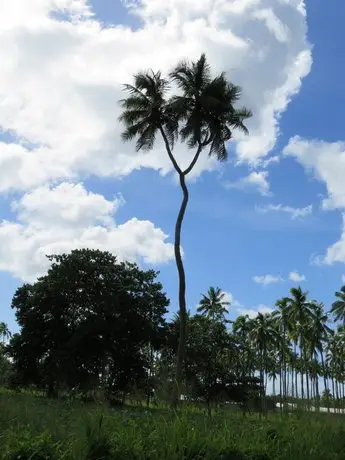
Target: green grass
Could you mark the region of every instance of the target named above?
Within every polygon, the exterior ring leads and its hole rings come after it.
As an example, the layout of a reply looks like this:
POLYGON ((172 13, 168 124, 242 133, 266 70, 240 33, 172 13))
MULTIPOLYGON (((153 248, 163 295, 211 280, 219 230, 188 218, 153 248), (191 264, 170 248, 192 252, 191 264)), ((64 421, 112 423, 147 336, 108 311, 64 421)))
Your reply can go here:
POLYGON ((345 417, 325 414, 300 414, 281 418, 280 414, 272 414, 266 419, 260 419, 256 416, 248 416, 244 418, 241 414, 223 410, 210 418, 200 411, 186 409, 176 414, 166 409, 127 408, 119 410, 113 410, 101 405, 84 405, 80 402, 51 401, 42 397, 25 394, 0 393, 0 458, 8 460, 48 460, 52 459, 83 460, 223 460, 301 460, 309 459, 322 460, 345 459, 345 417))

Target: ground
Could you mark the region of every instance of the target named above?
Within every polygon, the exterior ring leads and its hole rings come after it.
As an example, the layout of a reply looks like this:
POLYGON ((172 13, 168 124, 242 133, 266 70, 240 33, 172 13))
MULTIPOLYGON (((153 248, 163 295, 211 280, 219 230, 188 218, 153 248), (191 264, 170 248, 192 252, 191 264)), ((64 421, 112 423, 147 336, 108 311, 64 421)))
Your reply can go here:
POLYGON ((148 409, 136 407, 129 407, 113 410, 102 404, 84 404, 79 401, 52 401, 37 395, 2 392, 0 396, 0 459, 43 460, 55 459, 86 460, 193 460, 255 460, 304 460, 308 459, 321 460, 345 459, 345 434, 343 416, 323 414, 297 414, 286 416, 279 414, 271 414, 266 418, 261 418, 257 415, 249 415, 245 417, 228 409, 221 410, 209 417, 202 411, 195 408, 185 408, 177 413, 173 413, 167 408, 148 409))

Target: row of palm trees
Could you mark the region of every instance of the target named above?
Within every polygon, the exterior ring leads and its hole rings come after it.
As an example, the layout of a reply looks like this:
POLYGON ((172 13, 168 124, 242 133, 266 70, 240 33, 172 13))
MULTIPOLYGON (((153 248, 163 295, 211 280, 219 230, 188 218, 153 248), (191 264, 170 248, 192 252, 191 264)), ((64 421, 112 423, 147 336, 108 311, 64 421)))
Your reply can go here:
MULTIPOLYGON (((291 288, 289 297, 283 297, 276 302, 276 309, 271 313, 264 314, 260 313, 254 318, 244 315, 239 316, 232 324, 232 331, 238 344, 243 375, 259 375, 267 388, 268 381, 272 382, 274 395, 279 394, 282 403, 295 401, 308 407, 315 406, 320 407, 321 402, 329 407, 345 408, 345 285, 340 291, 335 293, 336 299, 328 313, 324 305, 308 298, 308 293, 300 288, 291 288)), ((210 288, 207 295, 202 298, 198 311, 214 319, 226 321, 225 317, 228 311, 229 304, 220 288, 210 288)))

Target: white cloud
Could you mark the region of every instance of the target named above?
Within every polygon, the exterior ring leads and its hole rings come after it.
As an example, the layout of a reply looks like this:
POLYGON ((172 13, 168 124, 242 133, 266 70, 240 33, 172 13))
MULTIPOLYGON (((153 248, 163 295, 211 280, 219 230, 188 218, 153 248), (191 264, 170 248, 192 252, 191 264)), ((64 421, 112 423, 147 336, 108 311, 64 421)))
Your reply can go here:
POLYGON ((19 200, 13 203, 13 209, 16 213, 17 222, 3 221, 0 225, 0 270, 9 272, 13 275, 24 280, 32 281, 39 275, 45 272, 49 265, 45 255, 55 253, 67 252, 76 248, 94 248, 110 251, 118 255, 120 259, 143 261, 152 264, 160 264, 173 259, 173 245, 167 242, 167 236, 161 229, 156 227, 149 221, 141 221, 134 218, 122 224, 117 224, 113 218, 119 206, 124 203, 123 197, 117 197, 110 201, 101 195, 88 192, 81 184, 63 183, 55 187, 42 186, 26 194, 19 200))
POLYGON ((224 184, 225 188, 232 189, 236 189, 246 191, 258 191, 261 195, 266 196, 270 195, 270 189, 268 179, 268 171, 261 171, 257 172, 253 171, 247 176, 236 181, 232 182, 228 182, 224 184))
POLYGON ((230 302, 230 309, 235 308, 237 308, 241 306, 240 302, 233 297, 232 293, 225 291, 223 291, 223 292, 225 295, 223 300, 226 302, 230 302))
POLYGON ((255 318, 259 312, 260 313, 264 314, 273 312, 274 311, 273 309, 263 304, 259 304, 258 306, 250 308, 245 307, 241 302, 236 299, 235 298, 231 292, 228 292, 224 291, 226 295, 226 299, 231 302, 230 309, 230 313, 235 311, 238 315, 247 315, 251 318, 255 318))
POLYGON ((330 265, 336 262, 345 263, 345 211, 342 215, 342 222, 343 220, 342 228, 342 232, 339 240, 328 248, 324 256, 317 256, 314 258, 314 262, 319 265, 324 264, 330 265))
POLYGON ((253 277, 253 281, 258 284, 267 285, 277 283, 284 281, 282 277, 280 276, 275 276, 270 274, 266 274, 266 275, 259 276, 255 276, 253 277))
POLYGON ((345 285, 345 274, 343 275, 342 276, 342 283, 344 283, 345 285))
POLYGON ((288 144, 284 149, 284 154, 288 156, 292 156, 308 170, 312 172, 318 180, 323 181, 327 188, 328 196, 323 202, 323 209, 345 209, 345 181, 343 180, 345 173, 345 143, 341 142, 329 143, 316 140, 306 140, 298 137, 291 138, 288 144))
MULTIPOLYGON (((159 170, 164 174, 172 170, 160 142, 151 154, 136 154, 133 144, 123 145, 120 141, 121 126, 117 121, 122 84, 129 81, 137 70, 149 67, 167 72, 181 57, 196 58, 205 50, 214 69, 227 71, 232 81, 243 86, 243 103, 253 110, 254 116, 249 125, 251 136, 247 138, 237 137, 239 142, 236 148, 238 159, 255 164, 274 147, 279 132, 278 117, 286 108, 292 96, 299 91, 302 79, 309 73, 311 65, 311 49, 306 38, 305 2, 300 0, 279 1, 273 0, 172 0, 168 1, 144 0, 130 2, 132 11, 140 17, 143 26, 136 31, 124 26, 104 27, 93 15, 87 0, 5 0, 0 0, 0 46, 1 62, 0 85, 0 129, 11 134, 12 144, 5 138, 0 143, 0 191, 11 189, 27 190, 57 179, 75 178, 79 175, 118 176, 125 175, 136 169, 147 167, 159 170), (73 19, 67 22, 57 18, 56 11, 73 19)), ((194 174, 214 168, 214 163, 204 156, 194 174)), ((191 159, 179 145, 175 153, 179 159, 191 159)))
POLYGON ((280 162, 280 157, 276 155, 274 156, 272 156, 266 159, 261 162, 261 166, 264 168, 266 168, 271 165, 274 164, 276 164, 280 162))
POLYGON ((247 315, 250 317, 249 318, 253 319, 257 317, 258 313, 265 314, 269 314, 273 312, 275 310, 265 305, 261 304, 257 307, 253 308, 242 308, 238 309, 238 313, 241 315, 247 315))
POLYGON ((289 273, 289 279, 294 282, 301 282, 306 280, 306 279, 305 275, 300 274, 296 271, 293 271, 289 273))
POLYGON ((285 213, 290 215, 292 220, 294 220, 312 214, 312 212, 313 208, 311 204, 303 208, 295 208, 288 206, 284 206, 281 204, 276 205, 270 204, 268 204, 268 205, 260 207, 256 207, 256 210, 261 213, 278 212, 280 212, 285 213))
POLYGON ((343 216, 343 227, 341 236, 339 240, 328 248, 324 256, 314 256, 313 261, 317 264, 332 264, 335 262, 345 262, 345 183, 344 179, 345 175, 345 143, 339 142, 329 143, 317 140, 307 140, 297 137, 291 138, 288 144, 284 149, 284 154, 288 156, 292 156, 319 180, 323 182, 327 189, 328 196, 323 201, 322 205, 324 210, 333 210, 337 209, 341 211, 343 216))

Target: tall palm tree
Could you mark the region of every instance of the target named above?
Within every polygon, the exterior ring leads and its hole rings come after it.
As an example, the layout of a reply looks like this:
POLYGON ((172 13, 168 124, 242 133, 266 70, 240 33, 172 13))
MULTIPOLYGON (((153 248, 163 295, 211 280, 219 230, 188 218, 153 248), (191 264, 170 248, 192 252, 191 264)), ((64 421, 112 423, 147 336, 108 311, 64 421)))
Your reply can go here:
POLYGON ((197 312, 204 314, 208 317, 214 320, 223 321, 225 316, 228 312, 228 307, 230 306, 230 302, 226 300, 226 294, 219 288, 210 287, 206 295, 202 294, 202 298, 197 309, 197 312))
POLYGON ((275 349, 279 346, 280 336, 279 331, 276 327, 276 323, 271 314, 266 314, 258 313, 257 318, 250 320, 249 333, 249 338, 252 346, 256 348, 258 352, 260 379, 262 387, 262 401, 264 404, 265 388, 265 373, 267 373, 269 369, 268 362, 268 354, 270 350, 275 349))
POLYGON ((183 61, 176 66, 169 76, 169 81, 163 78, 160 72, 149 71, 135 75, 133 85, 124 85, 129 97, 121 101, 123 112, 119 120, 126 126, 121 138, 125 141, 136 139, 136 150, 149 151, 154 147, 157 135, 161 135, 169 158, 178 176, 183 196, 175 226, 174 245, 175 258, 179 277, 179 294, 180 332, 176 364, 176 383, 171 402, 175 407, 179 399, 186 338, 186 280, 181 251, 181 229, 189 198, 186 177, 193 169, 203 151, 223 162, 228 158, 226 144, 232 137, 233 129, 248 133, 244 121, 251 116, 251 112, 244 108, 236 109, 235 104, 241 96, 241 88, 228 81, 224 73, 213 77, 204 53, 196 62, 183 61), (195 151, 186 170, 180 167, 173 153, 174 144, 178 138, 195 151), (175 83, 182 93, 167 100, 170 83, 175 83))
POLYGON ((273 312, 272 317, 276 320, 277 327, 280 331, 281 335, 280 346, 280 365, 281 363, 280 372, 280 399, 281 409, 283 409, 283 402, 285 401, 287 394, 287 369, 288 355, 290 351, 289 346, 288 332, 291 328, 289 321, 289 299, 285 297, 280 299, 275 303, 278 309, 273 312))
POLYGON ((335 318, 335 321, 341 321, 345 327, 345 284, 343 287, 342 285, 340 292, 336 292, 335 295, 339 300, 337 300, 332 304, 331 311, 335 318))
MULTIPOLYGON (((328 385, 326 371, 325 361, 324 356, 325 344, 327 343, 330 336, 333 335, 333 331, 327 324, 328 320, 328 316, 324 310, 324 305, 321 303, 314 302, 313 317, 311 322, 308 328, 308 344, 310 352, 311 361, 317 361, 318 355, 320 355, 321 363, 321 368, 324 381, 324 386, 327 395, 328 393, 328 385)), ((320 400, 320 396, 318 393, 316 396, 318 401, 320 400)), ((318 385, 316 388, 318 389, 318 385)))
MULTIPOLYGON (((289 306, 289 313, 290 321, 293 326, 292 334, 294 339, 295 345, 299 345, 300 352, 301 374, 301 385, 302 401, 304 398, 304 374, 306 374, 306 363, 307 359, 306 352, 306 327, 313 318, 313 304, 308 301, 308 292, 303 292, 300 286, 297 288, 291 288, 290 292, 291 296, 288 298, 289 306)), ((307 399, 309 399, 309 383, 308 376, 306 380, 307 392, 307 399)), ((295 384, 297 390, 297 372, 295 375, 295 384)))
POLYGON ((245 378, 251 376, 253 370, 254 358, 254 350, 251 346, 249 339, 249 331, 251 327, 251 320, 247 314, 238 316, 232 324, 233 333, 236 339, 239 346, 239 354, 240 374, 242 382, 244 382, 245 378))

